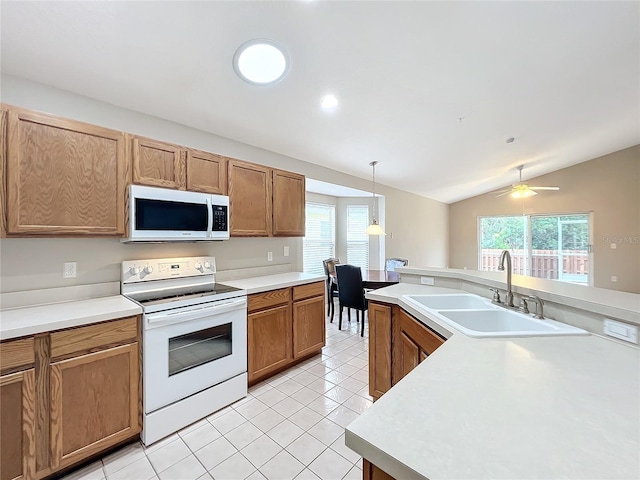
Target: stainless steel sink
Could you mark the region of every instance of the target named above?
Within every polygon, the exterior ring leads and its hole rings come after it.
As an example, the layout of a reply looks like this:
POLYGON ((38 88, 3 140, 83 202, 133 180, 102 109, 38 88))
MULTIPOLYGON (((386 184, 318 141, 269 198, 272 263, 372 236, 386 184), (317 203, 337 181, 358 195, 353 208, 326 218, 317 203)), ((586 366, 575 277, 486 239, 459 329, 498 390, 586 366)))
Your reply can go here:
POLYGON ((550 319, 538 320, 529 315, 502 308, 493 304, 487 299, 471 294, 446 294, 444 295, 407 295, 403 297, 407 302, 428 315, 433 316, 470 337, 513 337, 559 335, 587 335, 587 331, 562 323, 550 319))

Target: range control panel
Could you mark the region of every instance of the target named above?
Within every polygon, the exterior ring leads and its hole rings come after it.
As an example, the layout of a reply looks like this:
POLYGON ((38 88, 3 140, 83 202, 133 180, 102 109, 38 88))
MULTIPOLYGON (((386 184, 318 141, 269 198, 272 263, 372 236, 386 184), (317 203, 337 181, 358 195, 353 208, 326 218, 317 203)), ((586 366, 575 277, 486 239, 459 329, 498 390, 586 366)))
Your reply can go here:
POLYGON ((147 281, 210 275, 215 274, 216 270, 215 257, 183 257, 179 258, 148 259, 122 262, 121 275, 121 283, 127 283, 143 282, 147 281))

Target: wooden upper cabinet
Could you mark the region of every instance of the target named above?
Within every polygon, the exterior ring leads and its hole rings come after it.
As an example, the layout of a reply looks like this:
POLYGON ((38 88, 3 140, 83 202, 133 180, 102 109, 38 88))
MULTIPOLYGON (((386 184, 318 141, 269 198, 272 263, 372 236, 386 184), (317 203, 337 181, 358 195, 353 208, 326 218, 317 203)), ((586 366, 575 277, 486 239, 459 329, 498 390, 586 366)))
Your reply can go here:
POLYGON ((7 121, 7 110, 0 107, 0 237, 6 237, 6 177, 6 162, 7 140, 7 129, 6 125, 7 121))
POLYGON ((186 150, 186 190, 214 194, 226 195, 227 191, 227 160, 223 156, 195 150, 186 150))
POLYGON ((272 231, 272 208, 271 195, 272 191, 271 170, 263 166, 230 159, 228 163, 228 192, 230 199, 230 236, 270 236, 272 231))
POLYGON ((8 113, 7 172, 7 234, 66 234, 119 235, 124 233, 124 199, 126 158, 124 133, 60 118, 11 108, 8 113))
POLYGON ((174 145, 140 137, 134 137, 132 147, 133 177, 133 183, 143 185, 177 189, 185 189, 185 164, 181 147, 174 145))
POLYGON ((273 235, 292 237, 305 235, 305 176, 289 172, 278 170, 273 170, 273 235))

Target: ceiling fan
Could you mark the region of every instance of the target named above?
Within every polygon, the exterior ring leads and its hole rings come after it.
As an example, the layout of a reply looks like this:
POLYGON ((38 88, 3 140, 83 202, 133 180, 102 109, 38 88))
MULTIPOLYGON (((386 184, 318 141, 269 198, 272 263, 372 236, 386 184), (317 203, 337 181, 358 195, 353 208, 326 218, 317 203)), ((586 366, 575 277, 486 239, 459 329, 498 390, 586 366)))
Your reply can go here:
POLYGON ((513 184, 511 188, 490 193, 497 193, 496 198, 509 194, 513 198, 524 198, 537 195, 537 191, 547 190, 550 191, 555 191, 559 190, 559 186, 533 187, 522 181, 522 172, 524 165, 521 165, 516 168, 519 172, 519 183, 513 184))

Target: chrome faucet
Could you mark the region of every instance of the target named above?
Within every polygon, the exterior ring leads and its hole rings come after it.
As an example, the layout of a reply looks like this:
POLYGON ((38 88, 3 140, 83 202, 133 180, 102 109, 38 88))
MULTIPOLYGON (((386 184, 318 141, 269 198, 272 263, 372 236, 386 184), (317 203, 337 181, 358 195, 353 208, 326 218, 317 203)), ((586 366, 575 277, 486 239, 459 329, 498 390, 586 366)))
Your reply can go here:
POLYGON ((515 307, 513 303, 512 282, 512 267, 511 258, 510 254, 508 250, 503 250, 500 255, 499 262, 498 270, 503 271, 505 270, 505 258, 507 263, 506 267, 507 273, 507 289, 505 301, 506 306, 511 307, 515 307))

